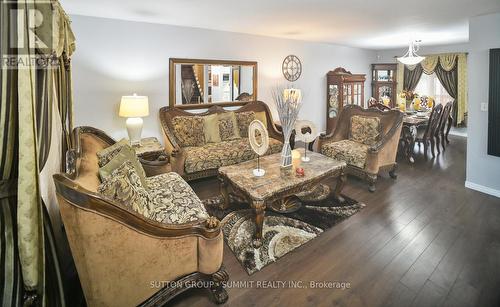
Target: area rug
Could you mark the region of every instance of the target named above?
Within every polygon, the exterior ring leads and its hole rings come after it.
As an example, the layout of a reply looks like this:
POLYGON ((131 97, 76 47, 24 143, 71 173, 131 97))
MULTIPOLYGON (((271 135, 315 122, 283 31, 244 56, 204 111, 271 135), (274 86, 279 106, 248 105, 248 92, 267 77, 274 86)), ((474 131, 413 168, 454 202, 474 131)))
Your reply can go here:
POLYGON ((286 214, 276 213, 270 210, 266 210, 263 228, 262 246, 257 249, 252 246, 252 237, 255 232, 254 213, 247 203, 232 203, 231 207, 225 210, 219 209, 216 205, 222 200, 220 196, 203 201, 208 212, 220 219, 225 241, 249 275, 253 274, 304 244, 315 238, 322 233, 342 221, 360 211, 365 205, 343 195, 346 201, 342 204, 335 201, 329 187, 323 184, 312 190, 298 195, 303 204, 299 210, 286 214))

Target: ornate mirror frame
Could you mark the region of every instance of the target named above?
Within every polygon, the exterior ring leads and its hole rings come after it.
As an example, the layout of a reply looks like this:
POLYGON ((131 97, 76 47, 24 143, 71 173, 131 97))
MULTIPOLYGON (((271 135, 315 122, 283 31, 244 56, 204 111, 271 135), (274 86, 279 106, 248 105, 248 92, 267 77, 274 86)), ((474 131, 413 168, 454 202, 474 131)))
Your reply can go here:
POLYGON ((205 109, 215 105, 222 106, 239 106, 247 104, 249 101, 234 101, 198 104, 194 104, 176 105, 176 73, 175 64, 201 64, 224 65, 228 65, 253 66, 253 85, 254 100, 258 101, 258 65, 256 61, 245 61, 223 60, 198 59, 178 58, 169 58, 169 106, 187 110, 192 109, 205 109))

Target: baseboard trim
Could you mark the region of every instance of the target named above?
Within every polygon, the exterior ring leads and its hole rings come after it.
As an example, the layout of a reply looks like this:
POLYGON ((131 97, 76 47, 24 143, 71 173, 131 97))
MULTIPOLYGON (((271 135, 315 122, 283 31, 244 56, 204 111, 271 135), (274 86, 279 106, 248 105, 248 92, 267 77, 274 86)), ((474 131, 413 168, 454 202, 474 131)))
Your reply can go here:
POLYGON ((500 198, 500 190, 498 190, 485 186, 481 185, 468 181, 465 182, 465 187, 471 189, 487 194, 500 198))

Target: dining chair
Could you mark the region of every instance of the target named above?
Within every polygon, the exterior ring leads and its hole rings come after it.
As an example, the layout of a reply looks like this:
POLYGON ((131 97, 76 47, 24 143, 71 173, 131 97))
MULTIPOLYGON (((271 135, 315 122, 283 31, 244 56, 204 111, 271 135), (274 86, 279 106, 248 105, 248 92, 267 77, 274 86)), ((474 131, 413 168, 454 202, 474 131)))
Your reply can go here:
POLYGON ((454 113, 453 111, 455 107, 456 102, 457 101, 453 100, 449 118, 448 117, 448 122, 445 134, 445 139, 447 144, 451 143, 450 142, 448 136, 454 121, 454 117, 453 113, 454 113))
POLYGON ((435 157, 434 149, 435 145, 435 138, 436 132, 438 128, 443 110, 443 106, 441 104, 437 104, 433 109, 429 118, 427 125, 421 128, 425 129, 418 129, 417 132, 416 143, 424 145, 424 155, 426 159, 429 157, 427 156, 429 145, 431 146, 432 157, 435 157))
POLYGON ((444 152, 445 149, 446 137, 448 131, 446 131, 447 125, 447 123, 449 128, 449 122, 451 117, 450 116, 453 107, 453 103, 452 101, 447 103, 443 109, 438 126, 435 133, 437 151, 440 153, 440 144, 442 147, 444 152))

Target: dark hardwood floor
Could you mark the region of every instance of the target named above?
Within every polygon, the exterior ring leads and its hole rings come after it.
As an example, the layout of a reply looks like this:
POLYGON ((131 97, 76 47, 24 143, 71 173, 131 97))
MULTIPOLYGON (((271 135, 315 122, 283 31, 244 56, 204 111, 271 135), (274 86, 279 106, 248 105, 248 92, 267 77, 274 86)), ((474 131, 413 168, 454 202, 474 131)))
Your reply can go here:
MULTIPOLYGON (((229 298, 227 306, 430 306, 500 306, 500 199, 464 188, 466 139, 459 137, 451 137, 451 142, 445 152, 433 159, 424 160, 422 153, 416 154, 416 163, 411 165, 399 157, 399 177, 395 182, 386 174, 380 174, 375 194, 368 192, 366 184, 350 176, 343 193, 367 205, 364 210, 324 233, 320 236, 251 276, 246 273, 226 245, 224 253, 224 262, 232 281, 254 281, 254 288, 228 288, 229 298), (278 289, 256 287, 257 281, 302 281, 304 288, 278 289), (349 289, 321 289, 309 287, 310 281, 351 283, 349 289)), ((174 306, 212 306, 207 290, 191 290, 181 295, 170 303, 174 306)), ((219 193, 216 179, 192 183, 200 198, 205 198, 219 193)))

